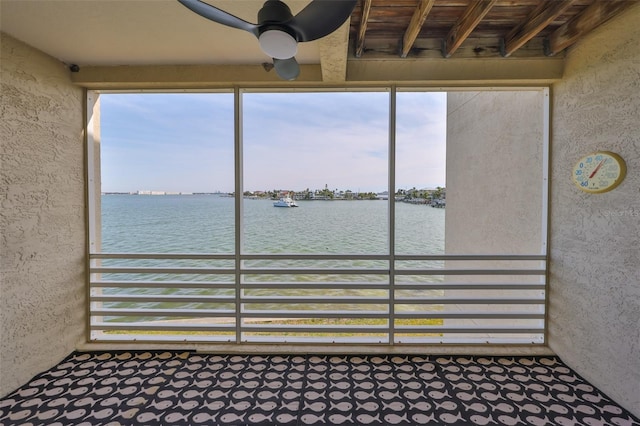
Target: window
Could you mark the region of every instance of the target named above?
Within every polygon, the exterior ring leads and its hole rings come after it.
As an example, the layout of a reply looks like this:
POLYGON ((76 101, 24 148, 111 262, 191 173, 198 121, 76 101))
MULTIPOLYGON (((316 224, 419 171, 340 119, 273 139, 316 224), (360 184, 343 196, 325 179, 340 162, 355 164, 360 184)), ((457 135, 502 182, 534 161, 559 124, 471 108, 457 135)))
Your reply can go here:
POLYGON ((101 95, 101 134, 100 155, 101 159, 102 251, 109 252, 154 253, 234 253, 234 204, 230 197, 216 203, 210 201, 233 188, 234 182, 233 166, 234 162, 233 94, 227 93, 167 93, 123 94, 101 95))
POLYGON ((399 344, 406 343, 543 343, 546 259, 546 159, 547 93, 545 89, 436 92, 391 87, 372 90, 311 91, 299 90, 289 92, 241 89, 234 92, 190 93, 90 93, 88 117, 91 237, 90 320, 91 339, 96 341, 307 342, 399 344))

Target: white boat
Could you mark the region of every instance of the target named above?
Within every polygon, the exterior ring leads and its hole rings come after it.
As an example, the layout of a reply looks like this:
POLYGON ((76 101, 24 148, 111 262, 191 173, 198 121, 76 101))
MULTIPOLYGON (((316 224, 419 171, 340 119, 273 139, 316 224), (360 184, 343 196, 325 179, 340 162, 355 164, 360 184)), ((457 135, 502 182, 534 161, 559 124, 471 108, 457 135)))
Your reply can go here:
POLYGON ((279 201, 274 202, 274 207, 298 207, 294 200, 289 197, 284 197, 277 200, 279 201))

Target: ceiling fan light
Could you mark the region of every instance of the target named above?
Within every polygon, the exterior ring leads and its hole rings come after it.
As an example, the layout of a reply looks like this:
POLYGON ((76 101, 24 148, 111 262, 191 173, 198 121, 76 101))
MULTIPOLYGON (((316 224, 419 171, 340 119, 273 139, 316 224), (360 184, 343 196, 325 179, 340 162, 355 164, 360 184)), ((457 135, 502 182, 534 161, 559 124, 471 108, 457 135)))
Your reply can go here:
POLYGON ((262 50, 268 55, 273 58, 280 59, 287 59, 296 55, 297 51, 297 43, 296 39, 286 32, 284 31, 274 29, 265 31, 259 36, 259 43, 262 50))

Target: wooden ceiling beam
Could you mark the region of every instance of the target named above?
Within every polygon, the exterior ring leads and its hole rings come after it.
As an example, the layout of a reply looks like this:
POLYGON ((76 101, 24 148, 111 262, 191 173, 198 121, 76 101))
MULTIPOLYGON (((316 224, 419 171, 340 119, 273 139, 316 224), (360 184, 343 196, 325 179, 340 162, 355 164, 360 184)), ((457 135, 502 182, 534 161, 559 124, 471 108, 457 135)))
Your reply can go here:
POLYGON ((402 58, 406 58, 424 24, 425 21, 435 2, 435 0, 419 0, 419 4, 417 5, 408 27, 403 36, 400 55, 402 58))
POLYGON ((497 2, 499 0, 479 0, 471 2, 461 17, 451 29, 443 43, 443 47, 442 51, 444 57, 449 58, 471 33, 484 17, 497 2))
POLYGON ((369 15, 372 3, 373 0, 363 0, 362 11, 362 15, 358 32, 355 52, 355 56, 359 58, 362 54, 364 50, 365 35, 369 18, 369 15))
POLYGON ((545 39, 545 54, 548 56, 553 56, 572 45, 583 36, 616 15, 629 6, 636 3, 635 1, 617 0, 609 1, 596 1, 573 19, 563 25, 545 39))
POLYGON ((569 8, 573 4, 578 0, 564 0, 560 1, 554 0, 547 0, 542 2, 521 22, 510 31, 503 39, 501 45, 501 52, 503 57, 508 57, 514 52, 521 47, 535 36, 569 8))

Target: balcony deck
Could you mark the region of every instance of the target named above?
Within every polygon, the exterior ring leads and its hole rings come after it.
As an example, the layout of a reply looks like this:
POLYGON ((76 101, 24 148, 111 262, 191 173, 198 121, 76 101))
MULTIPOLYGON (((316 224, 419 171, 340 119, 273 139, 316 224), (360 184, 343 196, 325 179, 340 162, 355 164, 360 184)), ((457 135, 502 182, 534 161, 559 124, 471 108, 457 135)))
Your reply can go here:
POLYGON ((313 424, 406 425, 423 424, 640 425, 640 421, 572 371, 559 358, 551 356, 522 357, 382 355, 222 355, 175 351, 74 352, 55 367, 35 377, 28 383, 0 401, 0 424, 118 425, 123 424, 216 424, 309 425, 313 424))

